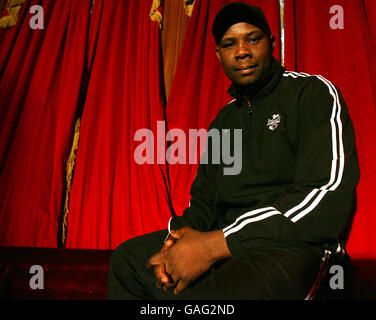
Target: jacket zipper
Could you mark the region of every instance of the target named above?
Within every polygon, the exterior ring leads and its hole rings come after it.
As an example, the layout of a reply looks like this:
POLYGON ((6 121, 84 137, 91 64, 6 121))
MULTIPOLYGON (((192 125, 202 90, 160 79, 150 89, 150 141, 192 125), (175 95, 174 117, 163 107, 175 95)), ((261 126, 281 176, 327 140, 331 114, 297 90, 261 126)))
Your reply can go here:
POLYGON ((253 110, 251 109, 253 109, 252 105, 250 101, 246 102, 248 103, 248 109, 247 114, 252 114, 253 110))

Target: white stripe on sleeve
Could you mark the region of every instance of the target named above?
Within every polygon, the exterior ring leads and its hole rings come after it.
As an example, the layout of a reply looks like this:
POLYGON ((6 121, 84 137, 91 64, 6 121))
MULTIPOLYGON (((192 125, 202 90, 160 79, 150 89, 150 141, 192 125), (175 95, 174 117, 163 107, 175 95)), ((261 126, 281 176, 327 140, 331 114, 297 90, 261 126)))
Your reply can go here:
POLYGON ((247 224, 262 220, 263 220, 270 217, 274 215, 281 214, 280 212, 275 210, 276 211, 270 211, 256 217, 247 219, 242 222, 237 226, 224 232, 224 236, 226 237, 233 233, 237 232, 238 231, 243 228, 247 224))
MULTIPOLYGON (((333 158, 329 182, 318 189, 313 189, 302 202, 287 211, 284 215, 287 217, 291 216, 294 212, 299 212, 296 216, 291 219, 291 221, 295 222, 299 220, 314 209, 320 202, 327 193, 329 191, 334 191, 342 181, 345 159, 342 135, 341 108, 338 92, 334 85, 320 75, 316 75, 315 77, 322 81, 328 88, 330 94, 333 98, 333 108, 330 120, 332 135, 332 148, 333 158), (314 199, 311 204, 306 209, 302 210, 312 199, 314 199), (339 162, 339 168, 337 173, 338 160, 339 162), (338 154, 338 150, 339 148, 339 157, 338 154), (338 142, 337 139, 337 134, 338 136, 338 142)), ((283 76, 296 78, 301 77, 309 77, 310 75, 304 73, 290 72, 286 72, 283 76)))

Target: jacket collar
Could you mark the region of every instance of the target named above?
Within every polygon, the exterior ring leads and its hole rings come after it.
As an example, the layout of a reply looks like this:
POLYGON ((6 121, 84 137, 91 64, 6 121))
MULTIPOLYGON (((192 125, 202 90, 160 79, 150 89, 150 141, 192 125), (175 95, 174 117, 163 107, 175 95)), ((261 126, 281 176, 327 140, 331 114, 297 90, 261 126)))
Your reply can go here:
POLYGON ((241 106, 245 102, 250 101, 253 103, 261 100, 265 97, 270 94, 279 82, 282 77, 285 70, 286 70, 273 56, 271 66, 269 69, 269 73, 264 83, 259 86, 262 88, 255 88, 254 86, 250 86, 245 89, 235 85, 234 82, 231 86, 228 91, 229 94, 236 99, 237 106, 241 106))

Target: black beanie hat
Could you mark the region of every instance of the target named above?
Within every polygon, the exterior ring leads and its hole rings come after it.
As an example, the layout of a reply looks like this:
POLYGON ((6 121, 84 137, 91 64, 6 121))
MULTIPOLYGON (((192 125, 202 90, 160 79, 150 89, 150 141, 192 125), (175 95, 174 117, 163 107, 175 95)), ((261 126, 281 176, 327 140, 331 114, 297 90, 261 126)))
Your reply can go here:
POLYGON ((234 24, 241 22, 246 22, 251 24, 257 27, 263 31, 266 35, 271 36, 271 30, 269 25, 262 11, 259 7, 253 6, 238 2, 234 2, 226 5, 218 12, 214 20, 212 28, 212 32, 214 36, 216 44, 220 43, 223 36, 230 27, 234 24))

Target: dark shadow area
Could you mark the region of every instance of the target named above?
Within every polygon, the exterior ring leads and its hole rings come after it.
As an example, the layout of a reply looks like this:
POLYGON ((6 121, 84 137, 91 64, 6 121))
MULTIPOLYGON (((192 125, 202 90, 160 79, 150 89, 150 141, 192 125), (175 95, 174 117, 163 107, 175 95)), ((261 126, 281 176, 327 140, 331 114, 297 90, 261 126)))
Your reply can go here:
POLYGON ((353 264, 355 268, 356 282, 357 288, 356 288, 359 299, 364 300, 376 300, 376 259, 360 259, 358 260, 353 260, 353 264))
MULTIPOLYGON (((45 248, 0 247, 0 300, 99 300, 106 299, 107 289, 107 276, 112 250, 91 250, 79 249, 45 248), (31 266, 41 266, 43 270, 43 289, 32 289, 30 283, 41 285, 37 278, 38 272, 30 273, 31 266)), ((323 279, 314 300, 376 300, 376 260, 349 260, 348 256, 344 258, 331 257, 326 274, 323 279), (332 266, 343 266, 344 273, 343 288, 333 289, 333 281, 338 284, 333 277, 337 275, 332 266)))
POLYGON ((90 250, 78 249, 44 248, 1 247, 0 250, 0 299, 17 300, 37 300, 41 299, 46 300, 98 300, 106 298, 107 290, 107 276, 108 268, 112 252, 111 250, 90 250), (44 289, 32 289, 30 283, 41 285, 37 278, 31 279, 40 275, 36 271, 30 273, 31 266, 41 266, 43 269, 43 285, 44 289))
POLYGON ((351 259, 347 254, 343 257, 333 255, 330 258, 326 273, 321 283, 314 300, 376 300, 376 260, 361 260, 351 259))

